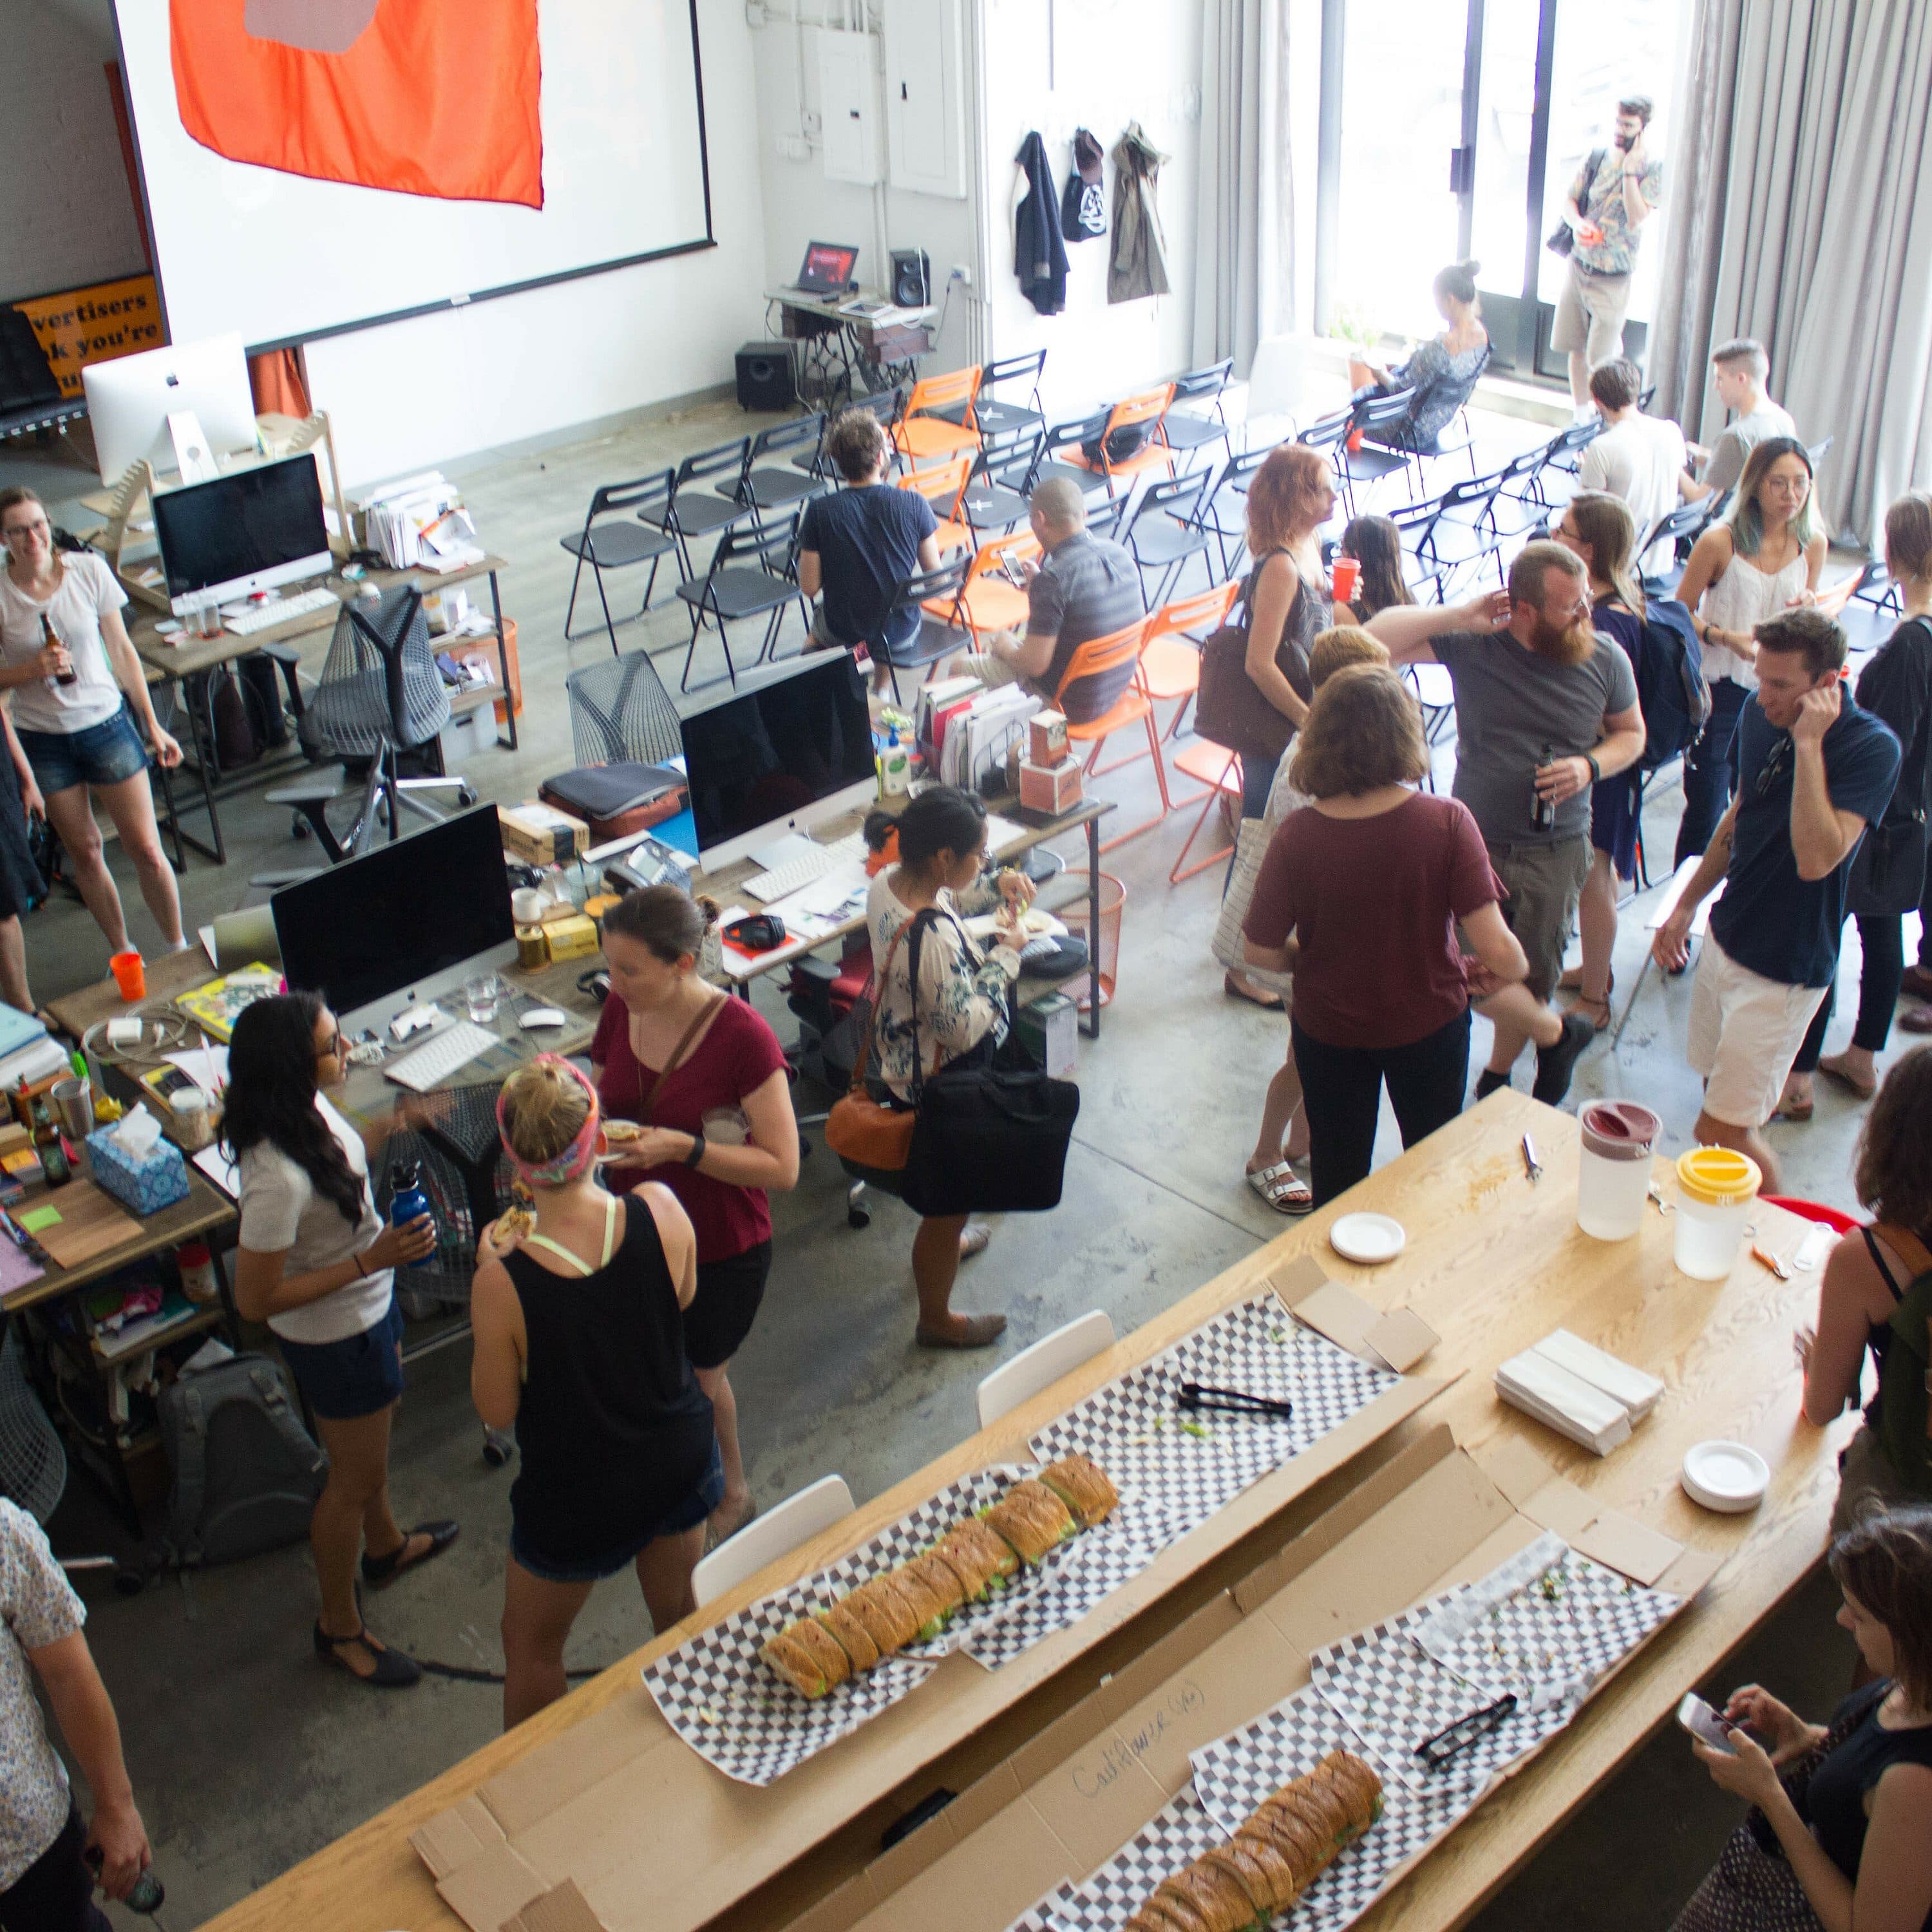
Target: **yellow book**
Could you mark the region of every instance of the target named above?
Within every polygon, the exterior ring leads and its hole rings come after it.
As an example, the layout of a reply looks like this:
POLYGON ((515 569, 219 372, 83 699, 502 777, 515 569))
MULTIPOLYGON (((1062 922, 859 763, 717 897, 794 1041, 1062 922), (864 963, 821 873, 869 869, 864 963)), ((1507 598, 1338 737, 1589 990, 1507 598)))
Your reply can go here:
POLYGON ((284 981, 280 967, 256 962, 228 974, 190 992, 177 996, 174 1004, 178 1010, 191 1018, 212 1038, 225 1043, 231 1036, 236 1018, 244 1008, 256 999, 279 993, 284 981))

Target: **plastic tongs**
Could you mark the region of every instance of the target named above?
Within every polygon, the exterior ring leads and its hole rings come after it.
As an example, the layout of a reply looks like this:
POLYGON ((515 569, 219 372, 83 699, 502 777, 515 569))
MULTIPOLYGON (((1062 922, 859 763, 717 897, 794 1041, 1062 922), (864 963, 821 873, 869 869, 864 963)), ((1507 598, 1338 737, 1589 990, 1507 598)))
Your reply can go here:
POLYGON ((1244 1390, 1185 1381, 1180 1385, 1178 1399, 1178 1407, 1191 1411, 1209 1410, 1261 1415, 1281 1420, 1290 1419, 1293 1406, 1289 1400, 1260 1396, 1244 1390))
POLYGON ((1414 1755, 1422 1759, 1428 1770, 1438 1769, 1498 1727, 1516 1710, 1519 1701, 1514 1693, 1506 1693, 1492 1702, 1458 1719, 1415 1748, 1414 1755))

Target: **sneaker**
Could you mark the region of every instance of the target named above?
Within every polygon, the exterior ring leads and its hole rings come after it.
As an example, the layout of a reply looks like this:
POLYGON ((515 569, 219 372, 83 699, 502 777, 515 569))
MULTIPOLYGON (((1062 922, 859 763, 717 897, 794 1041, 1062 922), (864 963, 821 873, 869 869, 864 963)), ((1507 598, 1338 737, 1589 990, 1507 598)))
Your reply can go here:
POLYGON ((1537 1056, 1537 1072, 1532 1090, 1533 1098, 1550 1106, 1559 1105, 1568 1094, 1576 1061, 1596 1036, 1594 1025, 1587 1016, 1574 1010, 1563 1016, 1560 1040, 1546 1048, 1539 1048, 1537 1056))
POLYGON ((1479 1076, 1474 1090, 1474 1099, 1478 1103, 1492 1094, 1510 1084, 1510 1074, 1485 1069, 1479 1076))

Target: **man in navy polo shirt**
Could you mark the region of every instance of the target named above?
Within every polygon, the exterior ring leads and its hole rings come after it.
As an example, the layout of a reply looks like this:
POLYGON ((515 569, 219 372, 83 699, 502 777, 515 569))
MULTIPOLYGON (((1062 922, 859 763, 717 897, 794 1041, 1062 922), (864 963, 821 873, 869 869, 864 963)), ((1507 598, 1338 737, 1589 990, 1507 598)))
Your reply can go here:
POLYGON ((1707 1083, 1695 1138, 1746 1153, 1762 1168, 1765 1192, 1777 1191, 1778 1166, 1760 1131, 1774 1110, 1792 1060, 1837 968, 1850 865, 1867 825, 1883 814, 1902 758, 1898 738, 1840 682, 1846 643, 1841 628, 1816 609, 1803 607, 1766 620, 1756 627, 1757 689, 1740 718, 1741 784, 1694 875, 1652 944, 1654 958, 1669 971, 1684 965, 1695 909, 1724 880, 1724 894, 1713 909, 1694 983, 1686 1052, 1707 1083))

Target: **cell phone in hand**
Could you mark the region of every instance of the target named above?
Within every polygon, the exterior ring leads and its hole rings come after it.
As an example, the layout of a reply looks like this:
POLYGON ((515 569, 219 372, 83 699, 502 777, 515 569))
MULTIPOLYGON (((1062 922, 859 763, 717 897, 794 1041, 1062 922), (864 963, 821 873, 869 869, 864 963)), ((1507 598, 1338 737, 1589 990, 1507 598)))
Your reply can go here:
POLYGON ((1729 1742, 1729 1728, 1719 1713, 1695 1693, 1684 1695, 1675 1713, 1678 1725, 1696 1739, 1716 1749, 1732 1754, 1733 1748, 1729 1742))
POLYGON ((999 560, 1003 573, 1015 587, 1023 590, 1027 587, 1027 581, 1023 568, 1019 560, 1010 554, 1002 554, 999 560))

